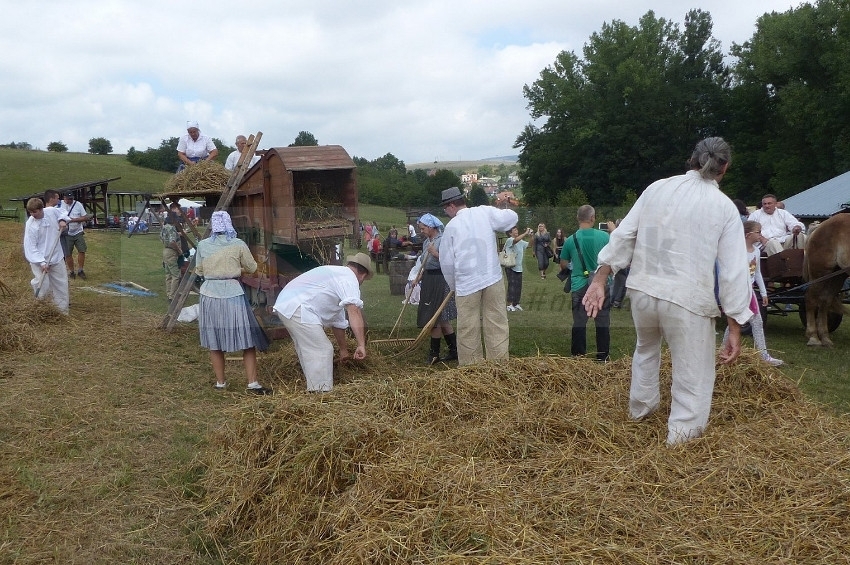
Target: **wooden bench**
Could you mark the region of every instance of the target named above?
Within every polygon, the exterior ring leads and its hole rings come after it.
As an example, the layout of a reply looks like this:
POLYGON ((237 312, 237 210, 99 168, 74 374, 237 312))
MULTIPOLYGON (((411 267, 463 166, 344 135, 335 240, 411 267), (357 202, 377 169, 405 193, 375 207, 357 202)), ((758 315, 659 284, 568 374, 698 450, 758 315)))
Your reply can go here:
POLYGON ((20 222, 20 217, 18 208, 0 208, 0 219, 6 219, 15 220, 16 222, 20 222))

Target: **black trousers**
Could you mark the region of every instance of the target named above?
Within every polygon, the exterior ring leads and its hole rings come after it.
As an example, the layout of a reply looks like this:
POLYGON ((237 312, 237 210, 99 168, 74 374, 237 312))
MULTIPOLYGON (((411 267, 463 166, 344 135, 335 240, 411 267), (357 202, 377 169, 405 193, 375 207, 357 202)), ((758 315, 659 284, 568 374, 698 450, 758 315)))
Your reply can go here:
MULTIPOLYGON (((587 352, 586 331, 588 317, 582 301, 589 287, 588 284, 580 290, 572 292, 572 305, 573 323, 571 337, 571 354, 584 356, 587 352)), ((608 359, 610 351, 610 314, 611 302, 610 293, 606 284, 606 294, 602 309, 598 313, 595 319, 597 353, 595 358, 599 361, 604 361, 608 359)))
POLYGON ((514 305, 519 304, 521 298, 523 277, 523 272, 517 272, 507 266, 505 270, 507 281, 507 292, 506 301, 508 305, 514 305))

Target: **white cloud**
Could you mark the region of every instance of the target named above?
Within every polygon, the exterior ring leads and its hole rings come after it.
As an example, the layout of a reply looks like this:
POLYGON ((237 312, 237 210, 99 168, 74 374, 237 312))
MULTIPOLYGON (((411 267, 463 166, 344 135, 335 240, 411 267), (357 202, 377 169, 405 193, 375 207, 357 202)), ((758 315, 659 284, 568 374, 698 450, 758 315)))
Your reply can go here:
MULTIPOLYGON (((577 5, 559 0, 495 1, 465 0, 424 0, 409 4, 385 1, 341 2, 337 0, 232 2, 177 3, 168 1, 69 0, 4 3, 0 25, 0 142, 27 141, 39 148, 60 139, 73 151, 86 151, 91 137, 107 137, 117 152, 158 146, 162 140, 183 134, 186 119, 199 120, 203 132, 231 144, 236 134, 263 131, 262 147, 289 145, 300 130, 311 131, 322 144, 341 144, 352 154, 372 159, 390 152, 406 162, 483 158, 514 153, 512 143, 530 118, 521 92, 563 49, 580 53, 590 35, 615 18, 632 25, 651 8, 659 16, 681 23, 688 8, 673 0, 630 2, 598 0, 577 5)), ((757 17, 768 10, 785 11, 793 5, 786 0, 756 0, 746 3, 729 0, 706 0, 701 8, 711 13, 724 50, 751 37, 757 17)))

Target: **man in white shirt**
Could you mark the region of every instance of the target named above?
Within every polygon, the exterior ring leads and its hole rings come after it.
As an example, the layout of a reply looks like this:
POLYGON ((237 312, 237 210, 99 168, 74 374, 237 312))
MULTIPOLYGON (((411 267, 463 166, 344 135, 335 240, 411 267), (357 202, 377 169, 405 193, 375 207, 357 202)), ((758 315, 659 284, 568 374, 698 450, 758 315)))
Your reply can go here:
MULTIPOLYGON (((226 170, 231 170, 235 169, 241 154, 245 149, 247 145, 247 138, 242 135, 238 135, 235 142, 237 149, 229 154, 224 166, 226 170)), ((254 154, 251 159, 246 170, 254 165, 260 159, 259 155, 254 154)))
POLYGON ((62 236, 61 242, 69 278, 87 279, 84 269, 87 248, 83 225, 91 218, 82 203, 76 200, 73 192, 65 192, 63 201, 60 206, 62 210, 70 219, 67 230, 62 236), (75 270, 73 255, 75 248, 77 252, 77 264, 78 270, 75 270))
POLYGON ((298 276, 287 284, 277 297, 273 310, 283 323, 292 338, 310 392, 331 392, 333 385, 333 362, 334 348, 325 332, 325 327, 330 327, 340 350, 340 362, 350 358, 345 330, 350 326, 358 344, 352 358, 359 360, 366 358, 365 323, 362 313, 363 304, 360 293, 360 285, 375 274, 369 255, 358 253, 349 258, 345 266, 319 266, 298 276))
POLYGON ((177 172, 181 171, 186 167, 203 160, 212 161, 218 156, 218 150, 211 138, 200 133, 198 121, 189 121, 187 124, 187 134, 182 136, 178 142, 177 151, 181 163, 178 167, 177 172))
POLYGON ((30 215, 26 222, 23 242, 24 254, 31 267, 33 278, 30 283, 37 298, 43 298, 52 293, 53 302, 62 314, 69 314, 69 299, 68 276, 65 265, 63 252, 59 244, 60 234, 68 225, 70 218, 59 207, 46 207, 38 197, 27 200, 26 208, 30 215))
POLYGON ((708 422, 715 377, 715 318, 721 314, 715 294, 715 264, 718 268, 719 300, 729 324, 730 338, 720 353, 721 363, 732 363, 740 354, 740 326, 751 319, 749 268, 743 236, 743 225, 736 207, 720 189, 718 183, 728 168, 731 158, 730 146, 720 137, 712 137, 698 143, 689 161, 691 168, 687 173, 658 181, 648 186, 598 254, 598 268, 583 301, 589 315, 595 317, 603 306, 607 276, 631 265, 627 282, 638 343, 632 361, 632 378, 629 407, 631 417, 639 421, 656 411, 660 403, 659 378, 662 339, 667 341, 672 359, 672 398, 667 440, 668 445, 678 444, 701 435, 708 422))
POLYGON ((499 263, 495 232, 507 232, 518 223, 518 216, 513 210, 501 209, 490 206, 467 208, 465 199, 458 187, 452 187, 442 191, 442 206, 450 219, 443 234, 440 249, 441 268, 450 289, 454 291, 458 313, 457 320, 458 361, 460 366, 469 365, 485 359, 504 359, 508 358, 509 334, 505 290, 502 281, 502 269, 499 263))
POLYGON ((776 196, 772 194, 766 194, 762 199, 762 206, 749 215, 748 220, 758 222, 761 226, 761 237, 759 241, 766 254, 770 256, 783 250, 794 247, 804 250, 806 239, 805 226, 790 213, 778 205, 776 196))

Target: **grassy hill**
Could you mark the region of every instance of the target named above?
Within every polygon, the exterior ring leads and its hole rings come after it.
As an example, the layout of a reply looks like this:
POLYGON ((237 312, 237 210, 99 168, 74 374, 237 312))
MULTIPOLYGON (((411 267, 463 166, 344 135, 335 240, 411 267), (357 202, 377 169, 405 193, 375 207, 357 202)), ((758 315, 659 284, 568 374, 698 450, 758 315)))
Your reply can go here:
POLYGON ((167 173, 134 166, 127 161, 125 155, 94 155, 82 153, 63 153, 19 150, 0 148, 0 205, 9 206, 9 199, 35 193, 51 188, 59 188, 92 180, 121 177, 109 185, 111 189, 122 191, 160 192, 165 182, 171 175, 167 173))

